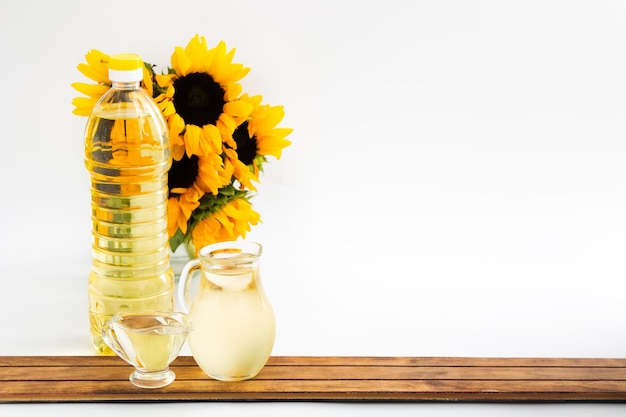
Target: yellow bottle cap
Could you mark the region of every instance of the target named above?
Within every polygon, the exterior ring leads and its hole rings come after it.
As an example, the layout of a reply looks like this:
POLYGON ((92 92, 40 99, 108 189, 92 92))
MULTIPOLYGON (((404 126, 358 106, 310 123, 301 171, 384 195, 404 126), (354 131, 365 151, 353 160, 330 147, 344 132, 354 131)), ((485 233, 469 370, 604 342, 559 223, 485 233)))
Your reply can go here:
POLYGON ((143 62, 140 56, 136 54, 117 54, 111 56, 109 60, 109 77, 111 81, 129 82, 140 81, 143 77, 143 62))
POLYGON ((109 64, 109 68, 115 70, 124 71, 135 70, 141 68, 143 64, 141 57, 137 54, 117 54, 110 57, 109 64))

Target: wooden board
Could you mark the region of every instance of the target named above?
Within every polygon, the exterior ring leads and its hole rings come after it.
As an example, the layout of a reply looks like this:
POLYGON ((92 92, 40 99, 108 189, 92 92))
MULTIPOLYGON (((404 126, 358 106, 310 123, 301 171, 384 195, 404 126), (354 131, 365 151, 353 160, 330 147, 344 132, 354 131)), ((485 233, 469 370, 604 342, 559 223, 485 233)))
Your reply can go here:
POLYGON ((502 402, 537 401, 599 401, 626 402, 626 359, 509 358, 333 357, 272 357, 258 376, 251 380, 240 382, 222 382, 210 379, 197 366, 192 357, 180 357, 171 365, 178 377, 174 383, 164 388, 151 390, 135 388, 127 380, 133 368, 115 356, 34 356, 30 357, 0 356, 0 402, 191 401, 295 401, 461 401, 502 402))

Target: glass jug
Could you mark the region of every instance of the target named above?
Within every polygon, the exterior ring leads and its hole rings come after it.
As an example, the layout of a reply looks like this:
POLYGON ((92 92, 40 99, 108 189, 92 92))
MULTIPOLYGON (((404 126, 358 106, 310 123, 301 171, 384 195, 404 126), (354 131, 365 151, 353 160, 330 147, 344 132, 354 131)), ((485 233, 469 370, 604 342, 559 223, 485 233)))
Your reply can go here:
POLYGON ((272 307, 262 288, 259 275, 259 265, 262 248, 258 243, 244 241, 215 243, 200 249, 198 258, 188 262, 181 273, 177 294, 178 302, 182 309, 189 312, 190 319, 194 324, 194 331, 188 336, 188 344, 192 354, 198 365, 206 374, 215 379, 226 381, 236 381, 248 379, 257 375, 266 363, 271 353, 275 338, 275 320, 272 307), (191 303, 189 285, 191 276, 199 268, 202 272, 199 285, 191 303))

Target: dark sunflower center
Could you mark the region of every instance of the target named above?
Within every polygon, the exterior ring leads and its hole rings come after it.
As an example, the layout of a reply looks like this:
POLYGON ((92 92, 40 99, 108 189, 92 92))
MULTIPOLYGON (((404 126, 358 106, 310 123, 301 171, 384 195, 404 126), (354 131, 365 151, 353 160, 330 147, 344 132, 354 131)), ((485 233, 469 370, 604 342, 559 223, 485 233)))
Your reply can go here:
POLYGON ((253 161, 257 154, 257 142, 255 137, 250 138, 248 131, 248 122, 244 122, 235 130, 233 134, 233 138, 237 145, 237 153, 240 161, 246 165, 250 165, 253 161))
POLYGON ((202 127, 207 124, 215 124, 223 110, 225 102, 224 97, 224 90, 219 84, 215 82, 212 76, 206 73, 192 73, 174 80, 174 87, 175 90, 173 98, 174 105, 178 114, 184 119, 186 124, 191 124, 202 127))
POLYGON ((180 161, 173 161, 172 165, 168 173, 168 188, 170 192, 175 188, 188 188, 193 184, 198 174, 198 157, 194 155, 188 158, 185 154, 180 161))

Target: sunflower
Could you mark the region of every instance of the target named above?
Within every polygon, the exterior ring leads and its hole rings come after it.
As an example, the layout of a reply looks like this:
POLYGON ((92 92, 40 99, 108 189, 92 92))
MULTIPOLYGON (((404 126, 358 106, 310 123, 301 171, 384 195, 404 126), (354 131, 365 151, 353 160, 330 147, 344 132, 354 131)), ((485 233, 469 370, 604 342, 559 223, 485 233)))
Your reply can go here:
POLYGON ((168 231, 171 238, 179 228, 183 234, 187 234, 187 226, 193 212, 200 204, 200 200, 207 192, 217 196, 219 189, 215 186, 222 187, 230 184, 233 171, 228 166, 222 170, 217 170, 215 166, 222 165, 222 160, 218 154, 210 154, 209 156, 201 157, 193 154, 189 157, 185 155, 178 161, 174 161, 168 173, 168 188, 169 192, 168 205, 168 231))
POLYGON ((192 232, 192 241, 194 245, 198 249, 215 242, 228 241, 235 240, 240 237, 245 238, 246 233, 250 231, 252 225, 257 225, 260 221, 260 215, 252 208, 252 204, 245 198, 236 198, 228 202, 210 216, 205 217, 196 224, 192 232))
POLYGON ((290 140, 285 139, 294 129, 276 127, 284 117, 284 108, 280 106, 261 105, 261 96, 249 96, 245 94, 239 99, 243 102, 247 102, 253 106, 250 117, 236 128, 232 136, 232 141, 227 141, 224 151, 227 159, 234 165, 235 169, 234 175, 242 185, 252 190, 257 190, 252 186, 251 181, 258 181, 258 172, 262 170, 262 166, 267 160, 267 156, 272 156, 279 160, 283 149, 291 144, 290 140))
POLYGON ((189 157, 193 155, 206 156, 212 153, 222 154, 222 139, 231 137, 234 131, 249 115, 252 110, 250 103, 237 99, 243 89, 237 82, 250 71, 242 65, 232 63, 235 50, 226 51, 225 42, 221 42, 214 48, 208 49, 205 38, 195 35, 184 48, 176 47, 171 59, 172 66, 167 74, 155 75, 156 88, 160 93, 155 98, 168 122, 174 160, 179 161, 185 153, 189 157))

